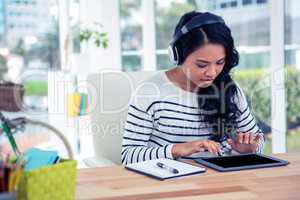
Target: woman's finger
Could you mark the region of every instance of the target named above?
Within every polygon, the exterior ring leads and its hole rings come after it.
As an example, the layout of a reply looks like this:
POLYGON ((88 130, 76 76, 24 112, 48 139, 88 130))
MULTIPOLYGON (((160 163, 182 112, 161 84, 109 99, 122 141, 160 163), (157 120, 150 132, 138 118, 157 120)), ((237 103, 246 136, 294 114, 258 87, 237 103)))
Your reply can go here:
POLYGON ((243 133, 238 133, 237 138, 237 139, 239 143, 243 143, 243 139, 244 135, 243 133))
POLYGON ((262 135, 260 134, 256 134, 254 137, 254 143, 259 143, 259 142, 262 137, 262 135))
POLYGON ((235 149, 235 151, 238 147, 239 146, 240 146, 238 142, 238 141, 231 139, 229 139, 227 140, 228 144, 233 148, 231 149, 235 149))
POLYGON ((246 133, 244 133, 243 142, 245 144, 249 144, 250 142, 249 143, 250 137, 250 136, 248 132, 246 133))
POLYGON ((214 142, 212 143, 213 149, 215 154, 218 155, 220 152, 221 154, 220 144, 216 142, 214 142))
POLYGON ((212 153, 215 154, 217 154, 218 151, 216 146, 214 145, 216 144, 211 144, 212 153))
POLYGON ((252 133, 250 134, 249 143, 252 144, 254 143, 254 140, 256 136, 256 135, 252 133))
POLYGON ((213 153, 213 149, 211 145, 209 144, 208 143, 207 150, 211 153, 213 153))
POLYGON ((221 154, 221 149, 220 144, 216 142, 215 144, 216 150, 216 154, 221 154))

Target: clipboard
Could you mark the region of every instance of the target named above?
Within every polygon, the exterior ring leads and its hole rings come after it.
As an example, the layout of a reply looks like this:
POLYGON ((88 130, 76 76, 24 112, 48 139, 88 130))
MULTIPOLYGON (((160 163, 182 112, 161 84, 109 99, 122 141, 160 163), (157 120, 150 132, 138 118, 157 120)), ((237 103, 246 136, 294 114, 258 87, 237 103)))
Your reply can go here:
POLYGON ((174 160, 163 158, 159 159, 150 160, 136 163, 129 164, 125 166, 125 169, 127 169, 140 174, 160 180, 164 180, 169 179, 181 177, 203 173, 207 170, 203 167, 195 166, 190 164, 174 160), (162 163, 175 169, 178 170, 178 173, 173 173, 165 169, 161 168, 157 166, 157 163, 162 163))

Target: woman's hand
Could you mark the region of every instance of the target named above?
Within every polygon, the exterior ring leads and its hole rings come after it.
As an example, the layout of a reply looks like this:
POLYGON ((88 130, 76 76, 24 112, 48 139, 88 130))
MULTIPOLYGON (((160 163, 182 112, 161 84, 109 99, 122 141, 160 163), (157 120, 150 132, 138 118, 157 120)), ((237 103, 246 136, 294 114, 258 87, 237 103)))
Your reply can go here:
POLYGON ((212 153, 216 154, 221 153, 220 144, 211 140, 199 140, 190 142, 175 144, 172 149, 172 155, 174 159, 178 158, 179 157, 189 156, 194 153, 201 152, 203 152, 207 150, 211 153, 212 153))
POLYGON ((252 153, 256 152, 256 148, 257 149, 262 136, 260 134, 246 133, 238 133, 236 138, 234 141, 233 139, 229 139, 227 140, 233 149, 240 153, 252 153))

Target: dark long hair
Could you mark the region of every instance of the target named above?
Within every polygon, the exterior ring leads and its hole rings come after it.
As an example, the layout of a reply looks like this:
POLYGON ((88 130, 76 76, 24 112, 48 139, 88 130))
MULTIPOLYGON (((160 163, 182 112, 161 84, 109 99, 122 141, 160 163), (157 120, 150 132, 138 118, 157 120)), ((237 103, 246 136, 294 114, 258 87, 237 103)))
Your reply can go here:
MULTIPOLYGON (((206 88, 200 88, 198 91, 198 102, 200 109, 212 111, 211 114, 204 114, 204 120, 209 122, 212 126, 216 136, 224 135, 228 128, 232 129, 234 125, 234 121, 240 116, 241 112, 234 102, 234 96, 237 95, 238 87, 232 79, 230 73, 232 68, 238 65, 239 59, 239 55, 235 47, 231 32, 227 25, 219 23, 209 24, 193 30, 182 37, 176 44, 181 59, 179 64, 182 64, 188 56, 190 54, 205 44, 207 38, 209 43, 218 44, 222 45, 225 49, 226 58, 225 59, 225 65, 222 71, 214 81, 212 85, 206 88), (207 95, 216 97, 207 99, 207 95)), ((203 13, 192 11, 183 15, 177 25, 174 34, 178 32, 184 25, 194 17, 203 14, 203 13)))

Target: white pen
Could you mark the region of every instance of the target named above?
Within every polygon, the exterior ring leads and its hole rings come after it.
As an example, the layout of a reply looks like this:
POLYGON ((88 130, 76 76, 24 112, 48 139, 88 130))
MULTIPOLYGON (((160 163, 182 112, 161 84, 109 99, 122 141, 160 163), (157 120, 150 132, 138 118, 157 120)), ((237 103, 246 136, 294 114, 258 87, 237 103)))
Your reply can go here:
POLYGON ((160 162, 157 162, 157 166, 163 169, 165 169, 171 172, 172 173, 176 174, 180 172, 176 169, 172 167, 166 165, 160 162))

